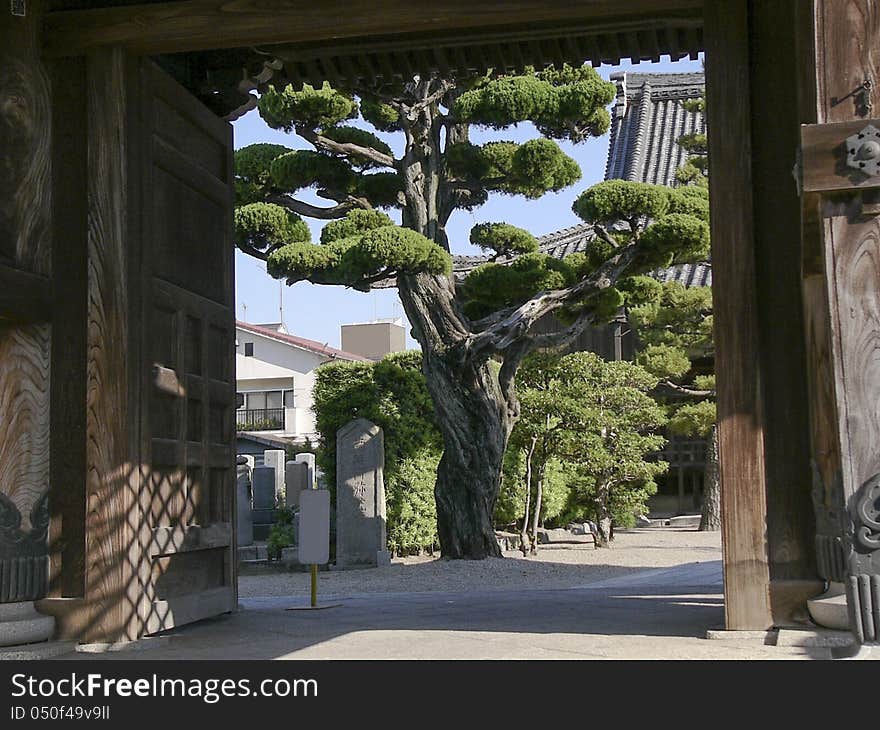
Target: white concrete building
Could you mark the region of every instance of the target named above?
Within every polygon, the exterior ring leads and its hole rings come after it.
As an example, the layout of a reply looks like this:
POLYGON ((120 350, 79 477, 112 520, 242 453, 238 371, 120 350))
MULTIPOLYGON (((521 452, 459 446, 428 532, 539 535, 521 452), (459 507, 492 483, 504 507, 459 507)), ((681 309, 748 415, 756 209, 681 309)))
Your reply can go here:
POLYGON ((298 441, 315 437, 315 416, 313 410, 313 390, 317 368, 324 363, 336 360, 362 361, 367 358, 339 350, 318 342, 289 334, 283 324, 278 323, 258 325, 236 322, 237 432, 242 433, 255 433, 273 440, 298 441))

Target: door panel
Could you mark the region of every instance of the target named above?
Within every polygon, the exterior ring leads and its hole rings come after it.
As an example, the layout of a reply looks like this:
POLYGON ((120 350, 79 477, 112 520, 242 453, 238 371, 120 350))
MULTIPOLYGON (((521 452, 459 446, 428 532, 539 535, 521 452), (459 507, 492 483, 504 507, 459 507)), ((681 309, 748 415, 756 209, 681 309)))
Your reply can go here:
POLYGON ((143 343, 145 380, 141 442, 150 476, 144 484, 149 491, 150 573, 145 610, 146 633, 153 633, 237 607, 234 523, 234 412, 235 404, 232 215, 232 127, 218 119, 154 65, 149 67, 145 115, 148 157, 144 166, 142 287, 144 292, 143 343))

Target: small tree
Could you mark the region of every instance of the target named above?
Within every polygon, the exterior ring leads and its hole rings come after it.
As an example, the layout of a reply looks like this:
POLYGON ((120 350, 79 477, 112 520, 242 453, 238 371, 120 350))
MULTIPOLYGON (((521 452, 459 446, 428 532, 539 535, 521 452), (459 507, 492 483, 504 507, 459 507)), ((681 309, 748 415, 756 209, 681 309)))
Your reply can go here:
MULTIPOLYGON (((655 432, 666 422, 663 411, 648 393, 658 381, 641 367, 628 362, 606 362, 593 353, 578 352, 562 357, 543 355, 529 360, 521 372, 520 390, 524 414, 517 425, 510 443, 527 454, 526 483, 534 482, 537 488, 535 503, 540 503, 542 482, 550 465, 558 459, 570 490, 568 505, 595 518, 598 530, 597 546, 608 547, 612 539, 612 522, 615 514, 644 509, 644 499, 656 489, 653 478, 665 470, 665 462, 649 461, 649 455, 659 449, 665 440, 655 432)), ((532 523, 530 539, 534 543, 536 522, 532 523)))

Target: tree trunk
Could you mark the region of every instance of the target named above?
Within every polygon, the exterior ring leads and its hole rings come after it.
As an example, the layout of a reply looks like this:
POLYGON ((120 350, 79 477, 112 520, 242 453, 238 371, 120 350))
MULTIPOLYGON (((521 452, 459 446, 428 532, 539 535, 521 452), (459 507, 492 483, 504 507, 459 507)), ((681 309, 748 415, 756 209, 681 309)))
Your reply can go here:
POLYGON ((610 489, 606 486, 598 490, 598 500, 596 518, 596 522, 597 532, 595 536, 595 541, 596 547, 610 547, 613 539, 612 518, 612 514, 610 508, 610 489))
POLYGON ((544 474, 542 473, 538 475, 536 494, 536 502, 533 517, 533 521, 531 535, 531 542, 530 553, 535 556, 538 551, 538 531, 540 514, 542 506, 544 474))
POLYGON ((719 531, 721 527, 721 517, 720 480, 718 464, 718 448, 717 425, 713 425, 707 443, 706 468, 705 475, 703 501, 699 531, 719 531))
POLYGON ((515 406, 502 388, 498 377, 486 362, 472 362, 456 347, 463 337, 461 315, 452 295, 453 283, 445 277, 418 275, 398 277, 399 294, 415 336, 422 346, 424 372, 437 417, 438 426, 444 441, 444 451, 439 464, 435 489, 440 548, 443 557, 477 559, 501 555, 494 531, 494 508, 500 486, 502 460, 515 416, 515 406))
MULTIPOLYGON (((513 368, 503 366, 500 375, 485 360, 472 357, 466 348, 471 334, 469 323, 455 299, 455 284, 450 277, 423 274, 398 276, 398 292, 414 336, 422 348, 423 370, 444 444, 435 486, 439 541, 442 557, 479 559, 502 554, 494 533, 494 509, 499 491, 503 456, 518 409, 512 382, 513 368)), ((427 102, 437 90, 437 81, 425 78, 409 86, 414 100, 401 116, 407 149, 399 167, 406 204, 402 210, 402 224, 450 250, 444 227, 449 212, 441 172, 441 117, 438 102, 427 102)))
POLYGON ((533 437, 531 441, 526 460, 526 490, 523 521, 520 534, 521 542, 520 548, 524 557, 528 556, 530 543, 528 530, 530 509, 531 495, 532 459, 537 441, 537 437, 533 437))

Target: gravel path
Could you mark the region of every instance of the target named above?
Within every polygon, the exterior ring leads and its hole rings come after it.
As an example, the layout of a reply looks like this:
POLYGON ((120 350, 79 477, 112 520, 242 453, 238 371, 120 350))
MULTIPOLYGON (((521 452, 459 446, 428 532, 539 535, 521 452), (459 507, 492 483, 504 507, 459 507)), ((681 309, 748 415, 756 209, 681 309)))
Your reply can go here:
MULTIPOLYGON (((542 546, 537 557, 523 558, 521 552, 507 551, 504 559, 490 559, 479 561, 448 561, 426 556, 394 559, 390 566, 365 570, 321 571, 319 580, 320 594, 325 597, 364 593, 444 592, 525 589, 570 588, 645 570, 721 559, 720 533, 668 528, 618 531, 613 548, 597 550, 592 547, 551 548, 542 546)), ((240 597, 309 595, 309 573, 273 573, 260 575, 242 575, 239 579, 240 597)))

